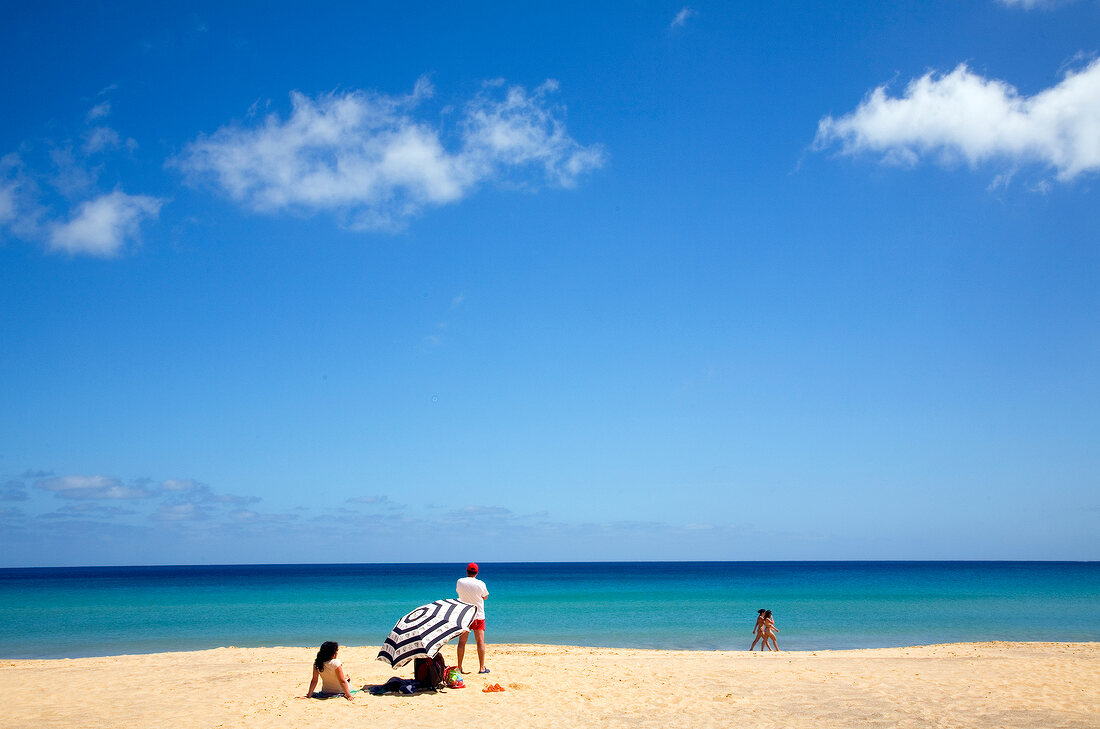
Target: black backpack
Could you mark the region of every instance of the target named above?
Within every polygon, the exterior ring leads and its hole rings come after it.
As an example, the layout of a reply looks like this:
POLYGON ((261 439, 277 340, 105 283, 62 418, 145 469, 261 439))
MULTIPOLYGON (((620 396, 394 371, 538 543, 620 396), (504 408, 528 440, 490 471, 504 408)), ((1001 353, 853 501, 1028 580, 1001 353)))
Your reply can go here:
POLYGON ((446 671, 446 665, 442 655, 438 654, 433 658, 414 658, 414 677, 422 689, 437 689, 442 686, 446 671))

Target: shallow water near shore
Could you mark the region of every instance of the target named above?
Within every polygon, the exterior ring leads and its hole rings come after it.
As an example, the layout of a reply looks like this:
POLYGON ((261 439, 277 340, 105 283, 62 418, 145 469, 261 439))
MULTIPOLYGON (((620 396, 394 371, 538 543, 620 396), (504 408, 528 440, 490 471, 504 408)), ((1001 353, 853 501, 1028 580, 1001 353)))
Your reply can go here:
MULTIPOLYGON (((748 648, 757 608, 774 610, 781 649, 802 650, 883 647, 969 641, 1100 641, 1100 562, 639 562, 635 563, 526 563, 482 564, 481 576, 489 586, 487 638, 490 642, 703 650, 748 648)), ((379 645, 400 615, 422 603, 452 595, 465 564, 334 564, 294 565, 42 568, 0 570, 0 656, 8 658, 72 657, 191 650, 221 646, 317 645, 326 639, 352 645, 379 645)))

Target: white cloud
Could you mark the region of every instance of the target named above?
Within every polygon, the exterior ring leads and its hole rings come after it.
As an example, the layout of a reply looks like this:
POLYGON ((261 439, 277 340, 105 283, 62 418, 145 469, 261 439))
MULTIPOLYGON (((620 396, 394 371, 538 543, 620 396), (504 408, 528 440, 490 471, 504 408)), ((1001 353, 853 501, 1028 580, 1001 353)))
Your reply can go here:
POLYGON ((85 159, 78 157, 71 146, 67 144, 61 147, 56 147, 50 150, 49 157, 56 170, 47 178, 50 185, 58 191, 67 199, 75 199, 88 196, 93 192, 101 168, 90 166, 85 159))
POLYGON ((340 215, 349 227, 361 229, 395 229, 426 206, 456 202, 483 183, 496 181, 532 185, 547 183, 569 187, 583 174, 602 165, 604 153, 596 146, 582 146, 566 133, 562 109, 548 102, 557 85, 550 81, 529 94, 523 87, 490 84, 466 106, 457 125, 457 139, 448 148, 439 124, 415 118, 416 107, 433 94, 430 84, 422 79, 409 96, 393 97, 359 91, 325 94, 312 98, 297 92, 291 94, 292 112, 285 120, 272 113, 255 126, 226 126, 191 143, 174 162, 191 180, 209 180, 232 198, 257 211, 271 213, 291 210, 309 213, 330 212, 340 215))
POLYGON ((92 129, 84 135, 84 140, 83 150, 85 154, 93 154, 101 151, 115 148, 119 146, 121 142, 120 137, 117 132, 109 127, 100 126, 92 129))
POLYGON ((1059 5, 1064 5, 1074 0, 997 0, 1002 4, 1009 7, 1014 7, 1029 10, 1039 8, 1052 8, 1059 5))
POLYGON ((479 178, 502 178, 509 171, 533 165, 543 168, 546 179, 563 187, 573 187, 582 175, 603 165, 604 157, 602 149, 597 145, 585 147, 576 142, 567 132, 561 118, 563 110, 548 103, 548 96, 558 90, 557 81, 547 81, 530 94, 521 86, 507 87, 503 100, 498 100, 494 91, 505 87, 500 81, 489 85, 467 106, 462 124, 463 147, 458 156, 463 167, 471 168, 479 178))
POLYGON ((671 28, 683 27, 691 17, 697 16, 697 12, 689 7, 685 6, 676 15, 670 25, 671 28))
MULTIPOLYGON (((242 514, 254 514, 249 520, 263 522, 271 521, 270 516, 249 511, 243 506, 261 501, 260 497, 215 493, 207 484, 191 479, 168 479, 158 482, 144 477, 127 481, 103 475, 72 475, 57 477, 38 471, 34 486, 42 492, 48 492, 73 503, 41 515, 42 519, 57 521, 76 518, 91 519, 111 519, 121 516, 135 516, 155 522, 180 524, 206 522, 223 524, 240 520, 242 514), (141 500, 147 507, 137 511, 112 503, 141 500)), ((10 481, 0 484, 0 501, 28 501, 23 481, 10 481)))
POLYGON ((137 238, 141 221, 145 218, 156 218, 163 202, 155 197, 139 195, 129 195, 117 190, 81 204, 68 222, 53 224, 50 229, 48 241, 52 249, 74 254, 86 254, 107 257, 117 254, 127 240, 137 238))
MULTIPOLYGON (((119 151, 132 153, 138 146, 136 141, 101 123, 90 123, 79 135, 79 144, 71 138, 62 141, 48 140, 41 144, 25 143, 20 145, 20 154, 0 155, 0 233, 11 233, 15 238, 44 243, 51 250, 105 257, 116 254, 128 240, 136 239, 142 220, 158 216, 162 201, 156 197, 128 195, 120 191, 104 194, 97 184, 100 174, 111 166, 119 151)), ((91 108, 84 117, 87 123, 110 115, 110 103, 105 101, 91 108)), ((110 86, 100 94, 110 92, 110 86)))
POLYGON ((35 201, 36 186, 24 171, 22 160, 15 154, 0 156, 0 231, 6 228, 19 237, 30 237, 37 228, 42 211, 35 201))
POLYGON ((201 521, 209 518, 209 510, 190 502, 169 504, 163 502, 154 513, 151 518, 157 521, 201 521))
POLYGON ((505 507, 499 506, 470 505, 451 511, 447 514, 447 518, 458 518, 462 519, 467 518, 473 519, 482 518, 510 518, 516 515, 511 510, 505 507))
POLYGON ((71 499, 140 499, 155 496, 156 492, 141 485, 127 485, 114 478, 98 476, 71 475, 40 480, 35 484, 37 488, 53 492, 64 498, 71 499))
POLYGON ((201 490, 208 489, 209 487, 193 479, 166 479, 161 483, 161 487, 164 491, 171 492, 193 492, 201 490))
POLYGON ((14 182, 0 182, 0 226, 16 218, 16 190, 14 182))
POLYGON ((1053 167, 1061 180, 1069 180, 1081 174, 1100 170, 1100 60, 1096 60, 1083 69, 1068 73, 1061 82, 1028 98, 1006 82, 976 75, 963 63, 947 75, 928 74, 909 83, 900 97, 890 97, 885 86, 874 89, 854 111, 838 118, 827 116, 820 121, 813 147, 820 149, 839 143, 844 153, 872 152, 882 154, 884 161, 912 164, 929 157, 942 162, 964 160, 972 165, 997 159, 1013 165, 1030 162, 1053 167))
POLYGON ((42 514, 38 518, 49 519, 78 518, 105 518, 110 519, 118 516, 131 515, 137 513, 132 510, 117 506, 110 506, 86 501, 78 504, 67 505, 53 512, 42 514))
POLYGON ((229 513, 229 517, 232 521, 240 523, 253 523, 260 524, 267 523, 286 524, 294 521, 298 519, 298 515, 292 514, 266 513, 260 513, 246 509, 238 509, 229 513))
POLYGON ((167 479, 160 484, 161 490, 172 495, 174 504, 190 503, 195 504, 246 504, 260 501, 259 497, 251 496, 241 496, 229 494, 221 494, 213 492, 209 485, 200 482, 193 479, 167 479))
POLYGON ((91 121, 105 117, 109 115, 111 110, 110 102, 105 101, 96 105, 90 109, 86 116, 86 121, 91 121))
POLYGON ((0 501, 24 501, 28 498, 25 485, 21 480, 10 480, 0 485, 0 501))
POLYGON ((347 498, 346 503, 378 505, 388 504, 392 503, 386 495, 375 495, 371 496, 364 496, 347 498))

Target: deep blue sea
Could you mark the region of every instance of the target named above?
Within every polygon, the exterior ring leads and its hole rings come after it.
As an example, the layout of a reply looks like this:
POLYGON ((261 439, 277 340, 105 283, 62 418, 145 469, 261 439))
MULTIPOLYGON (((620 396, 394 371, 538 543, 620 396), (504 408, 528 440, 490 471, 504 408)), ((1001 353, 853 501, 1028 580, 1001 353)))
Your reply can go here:
MULTIPOLYGON (((773 609, 782 650, 899 646, 960 641, 1100 641, 1100 562, 660 562, 656 563, 526 563, 482 564, 481 578, 488 584, 487 641, 500 642, 710 650, 748 648, 757 608, 773 609)), ((337 564, 0 569, 0 658, 67 657, 190 650, 223 646, 315 646, 328 639, 348 645, 380 645, 397 619, 417 605, 453 595, 455 580, 464 575, 464 564, 337 564)))

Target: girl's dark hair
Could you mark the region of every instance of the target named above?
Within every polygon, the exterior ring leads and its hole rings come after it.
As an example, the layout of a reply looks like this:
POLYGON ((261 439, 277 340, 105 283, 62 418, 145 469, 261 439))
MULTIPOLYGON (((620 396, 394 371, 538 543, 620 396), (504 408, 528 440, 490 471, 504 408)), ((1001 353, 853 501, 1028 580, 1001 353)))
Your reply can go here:
POLYGON ((770 618, 772 615, 772 611, 770 610, 766 610, 764 613, 764 614, 766 618, 770 618))
POLYGON ((758 612, 758 614, 762 615, 766 613, 767 611, 764 609, 759 609, 758 612))
POLYGON ((333 658, 336 654, 339 647, 338 643, 333 641, 326 641, 320 647, 318 651, 314 662, 314 666, 318 671, 322 671, 325 663, 333 658))

